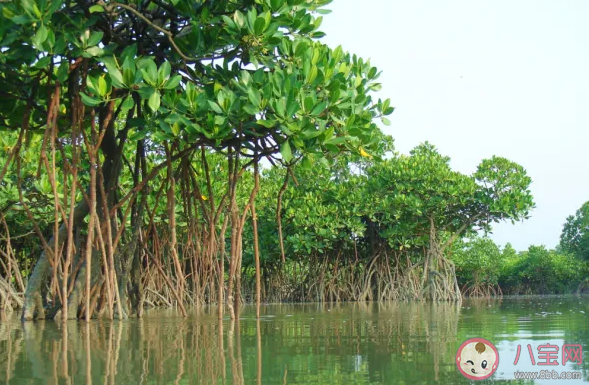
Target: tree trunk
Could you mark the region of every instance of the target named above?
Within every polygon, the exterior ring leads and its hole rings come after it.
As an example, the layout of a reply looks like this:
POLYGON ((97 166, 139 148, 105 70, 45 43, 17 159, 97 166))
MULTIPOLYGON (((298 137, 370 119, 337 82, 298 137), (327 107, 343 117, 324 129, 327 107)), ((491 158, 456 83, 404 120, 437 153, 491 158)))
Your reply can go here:
POLYGON ((258 233, 256 212, 255 201, 257 193, 259 190, 259 175, 258 164, 257 159, 254 164, 254 190, 252 191, 251 202, 253 233, 254 247, 255 267, 256 289, 256 316, 258 319, 260 315, 261 297, 261 288, 260 265, 260 260, 258 238, 258 233))
MULTIPOLYGON (((41 295, 43 285, 45 285, 51 272, 51 265, 49 259, 54 257, 47 255, 47 250, 44 250, 36 264, 34 269, 28 281, 24 297, 22 320, 27 321, 36 318, 41 319, 45 319, 45 312, 41 295)), ((74 224, 80 225, 89 212, 89 207, 86 201, 82 200, 76 207, 74 211, 74 224)), ((66 223, 62 223, 57 234, 53 235, 47 244, 53 244, 57 240, 57 245, 61 248, 66 239, 68 232, 66 223)))

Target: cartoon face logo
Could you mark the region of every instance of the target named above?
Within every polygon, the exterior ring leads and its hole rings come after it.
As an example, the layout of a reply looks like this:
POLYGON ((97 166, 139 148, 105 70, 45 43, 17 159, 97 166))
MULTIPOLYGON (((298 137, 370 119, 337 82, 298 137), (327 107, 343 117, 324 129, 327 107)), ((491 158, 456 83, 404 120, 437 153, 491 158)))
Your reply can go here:
POLYGON ((474 338, 466 341, 459 347, 456 356, 456 363, 458 368, 462 375, 469 379, 478 380, 482 380, 488 378, 496 371, 499 361, 499 356, 497 350, 493 344, 487 340, 482 338, 474 338))

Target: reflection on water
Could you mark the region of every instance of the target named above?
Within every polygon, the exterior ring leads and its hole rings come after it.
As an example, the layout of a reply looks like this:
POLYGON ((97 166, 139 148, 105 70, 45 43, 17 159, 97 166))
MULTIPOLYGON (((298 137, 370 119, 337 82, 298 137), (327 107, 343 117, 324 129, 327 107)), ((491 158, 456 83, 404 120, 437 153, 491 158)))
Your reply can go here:
MULTIPOLYGON (((513 364, 518 344, 527 345, 578 343, 589 349, 589 323, 585 317, 589 312, 589 300, 585 298, 532 298, 466 301, 462 304, 400 303, 273 305, 263 307, 261 320, 255 320, 255 309, 245 307, 239 322, 217 321, 215 309, 197 311, 184 320, 172 311, 150 311, 144 319, 119 322, 70 322, 65 326, 59 322, 31 322, 23 324, 15 318, 0 322, 0 383, 15 384, 390 384, 471 383, 458 373, 454 361, 457 348, 467 338, 482 337, 494 343, 499 350, 500 362, 497 372, 488 382, 513 382, 514 371, 547 369, 532 365, 523 353, 517 366, 513 364)), ((554 367, 553 369, 582 371, 584 380, 588 379, 588 364, 554 367)), ((558 383, 554 379, 538 383, 558 383)), ((566 380, 567 385, 582 382, 566 380)))

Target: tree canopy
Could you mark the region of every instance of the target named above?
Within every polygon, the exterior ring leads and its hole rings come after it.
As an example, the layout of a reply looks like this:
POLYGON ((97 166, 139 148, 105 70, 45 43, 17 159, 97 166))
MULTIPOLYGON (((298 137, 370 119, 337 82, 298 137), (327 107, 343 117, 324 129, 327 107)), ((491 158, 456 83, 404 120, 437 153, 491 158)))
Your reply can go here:
MULTIPOLYGON (((243 226, 250 209, 254 215, 257 181, 249 199, 241 200, 243 214, 238 214, 237 188, 244 172, 257 174, 261 158, 275 165, 291 165, 304 158, 307 165, 322 159, 328 161, 343 151, 365 156, 382 153, 382 134, 373 120, 392 113, 390 101, 374 101, 368 93, 379 88, 379 71, 368 62, 339 48, 332 49, 315 40, 324 35, 319 29, 327 0, 207 1, 137 1, 105 2, 24 0, 1 3, 0 63, 2 67, 0 101, 0 125, 9 138, 1 179, 9 191, 18 191, 18 203, 11 194, 10 206, 21 206, 41 240, 43 252, 28 283, 23 318, 44 317, 46 307, 54 313, 60 306, 70 319, 84 307, 87 319, 92 314, 91 292, 106 291, 111 314, 128 315, 126 295, 139 292, 139 276, 129 276, 147 258, 162 270, 165 262, 148 249, 143 231, 155 231, 154 214, 150 216, 151 230, 142 229, 147 214, 155 212, 165 190, 165 219, 170 230, 168 244, 178 291, 168 276, 163 276, 183 312, 185 257, 180 255, 176 228, 181 200, 187 224, 194 209, 202 211, 200 254, 206 255, 208 276, 217 274, 219 302, 223 302, 223 253, 218 242, 228 227, 231 233, 228 302, 232 302, 234 280, 238 304, 243 226), (215 198, 208 158, 217 154, 226 158, 224 192, 215 198), (29 191, 42 191, 53 205, 53 226, 41 216, 42 206, 29 191), (54 304, 46 306, 44 288, 49 281, 54 304), (154 181, 166 174, 155 198, 150 192, 154 181), (75 240, 77 230, 86 236, 86 246, 75 240), (195 175, 194 157, 199 156, 201 175, 195 175), (179 194, 176 183, 197 194, 179 194), (31 149, 35 149, 25 166, 22 157, 31 149), (49 238, 43 227, 53 228, 49 238), (84 286, 86 303, 80 303, 84 286), (33 182, 34 163, 38 180, 33 182)), ((139 311, 136 300, 132 311, 139 311)))
POLYGON ((560 239, 560 246, 563 251, 570 253, 583 260, 589 260, 589 200, 580 207, 574 215, 568 216, 564 225, 560 239))

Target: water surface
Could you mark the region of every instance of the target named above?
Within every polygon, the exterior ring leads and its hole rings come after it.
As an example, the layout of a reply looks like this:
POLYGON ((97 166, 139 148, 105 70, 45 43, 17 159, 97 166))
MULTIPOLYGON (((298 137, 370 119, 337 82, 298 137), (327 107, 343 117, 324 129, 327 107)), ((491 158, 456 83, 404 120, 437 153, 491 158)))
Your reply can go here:
POLYGON ((460 375, 455 364, 456 350, 468 338, 481 337, 493 342, 499 351, 500 361, 497 372, 483 383, 525 383, 513 380, 515 371, 557 370, 582 372, 582 380, 545 380, 526 383, 547 384, 579 384, 589 380, 589 297, 527 297, 496 300, 466 300, 461 305, 422 303, 379 303, 268 305, 262 307, 262 318, 257 322, 253 307, 244 307, 239 322, 217 321, 214 308, 192 312, 185 320, 172 311, 152 310, 142 320, 77 322, 68 322, 66 327, 60 322, 31 322, 22 324, 16 317, 0 323, 0 383, 13 384, 418 384, 466 384, 471 382, 460 375), (585 348, 582 366, 571 363, 555 366, 532 366, 527 348, 528 343, 534 348, 547 343, 553 345, 580 344, 585 348), (514 365, 518 344, 522 347, 519 362, 514 365))

